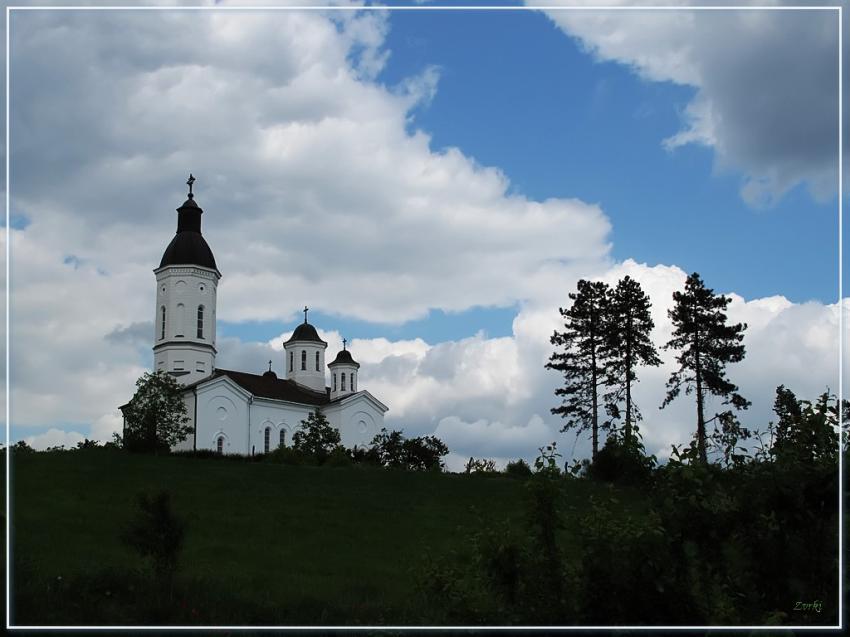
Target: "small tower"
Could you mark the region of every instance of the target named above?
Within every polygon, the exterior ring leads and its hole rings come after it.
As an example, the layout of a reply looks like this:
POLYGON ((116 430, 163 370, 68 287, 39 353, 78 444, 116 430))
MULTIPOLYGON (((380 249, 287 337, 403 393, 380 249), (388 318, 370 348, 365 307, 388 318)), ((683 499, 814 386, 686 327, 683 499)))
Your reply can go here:
POLYGON ((309 309, 305 306, 304 311, 304 322, 297 327, 290 338, 284 343, 286 378, 294 381, 315 391, 324 393, 326 389, 325 380, 325 367, 324 360, 327 343, 320 338, 314 326, 307 322, 307 313, 309 309))
POLYGON ((358 385, 358 372, 360 365, 353 358, 351 354, 346 348, 347 339, 343 339, 343 349, 337 355, 333 362, 328 365, 331 373, 331 392, 330 396, 331 400, 355 393, 356 393, 358 385))
POLYGON ((154 270, 157 284, 155 313, 154 356, 154 371, 168 371, 185 385, 210 375, 214 369, 216 350, 216 301, 217 283, 221 277, 212 252, 201 233, 201 216, 203 211, 194 200, 192 188, 195 179, 191 174, 187 183, 189 187, 188 199, 177 209, 178 221, 176 234, 165 250, 159 267, 154 270))

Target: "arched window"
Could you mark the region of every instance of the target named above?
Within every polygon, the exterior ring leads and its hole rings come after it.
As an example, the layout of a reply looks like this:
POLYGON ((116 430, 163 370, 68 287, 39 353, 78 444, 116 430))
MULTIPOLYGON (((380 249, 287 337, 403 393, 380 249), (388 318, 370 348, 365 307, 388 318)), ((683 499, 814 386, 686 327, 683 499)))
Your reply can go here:
POLYGON ((316 371, 321 371, 320 366, 320 353, 316 350, 315 357, 315 367, 316 371))
POLYGON ((346 391, 346 377, 345 373, 341 373, 341 391, 346 391))
POLYGON ((203 331, 204 305, 199 305, 197 312, 197 338, 202 339, 204 338, 203 331))
POLYGON ((217 439, 216 444, 216 451, 218 454, 222 454, 223 452, 224 437, 220 435, 217 439))
POLYGON ((333 391, 336 392, 337 390, 337 375, 335 372, 333 375, 333 391))
POLYGON ((355 374, 356 373, 352 372, 350 378, 350 383, 351 391, 354 392, 355 390, 355 374))
POLYGON ((307 354, 306 350, 302 350, 301 363, 301 369, 306 372, 306 368, 307 362, 306 364, 307 358, 307 354))
POLYGON ((283 428, 281 428, 279 434, 279 446, 284 448, 285 444, 286 430, 283 428))
POLYGON ((293 371, 294 359, 294 352, 290 352, 289 361, 289 371, 291 372, 293 371))
POLYGON ((270 446, 270 436, 271 428, 266 426, 264 434, 264 453, 268 453, 270 446))
POLYGON ((164 305, 161 308, 161 332, 160 339, 164 339, 166 330, 166 309, 164 305))
POLYGON ((176 330, 175 336, 182 337, 184 330, 184 306, 182 303, 177 305, 176 330))

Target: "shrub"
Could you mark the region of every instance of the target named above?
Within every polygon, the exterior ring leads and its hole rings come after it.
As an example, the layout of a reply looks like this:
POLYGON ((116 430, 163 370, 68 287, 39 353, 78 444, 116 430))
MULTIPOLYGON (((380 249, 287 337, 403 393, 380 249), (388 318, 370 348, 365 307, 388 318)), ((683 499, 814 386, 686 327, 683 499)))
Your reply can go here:
POLYGON ((465 473, 469 474, 474 473, 495 473, 497 472, 494 459, 476 459, 471 456, 465 466, 465 473))
POLYGON ((184 523, 173 513, 169 491, 162 491, 150 496, 141 492, 137 497, 137 512, 122 534, 123 542, 144 558, 150 560, 156 579, 170 587, 177 566, 178 554, 183 544, 184 534, 184 523))
POLYGON ((507 475, 518 478, 526 478, 532 476, 532 471, 529 465, 522 459, 519 460, 508 462, 504 471, 507 475))
POLYGON ((619 436, 610 436, 605 445, 597 454, 596 458, 587 468, 587 475, 592 479, 600 481, 632 485, 643 484, 649 481, 656 461, 655 457, 645 455, 642 443, 633 439, 630 443, 624 443, 619 436))
POLYGON ((334 448, 325 460, 325 464, 332 467, 344 467, 351 466, 353 462, 348 450, 344 447, 340 445, 334 448))
POLYGON ((292 440, 294 448, 303 453, 314 458, 318 464, 322 464, 330 454, 340 443, 340 432, 329 423, 325 415, 318 408, 305 420, 301 421, 301 428, 293 434, 292 440))

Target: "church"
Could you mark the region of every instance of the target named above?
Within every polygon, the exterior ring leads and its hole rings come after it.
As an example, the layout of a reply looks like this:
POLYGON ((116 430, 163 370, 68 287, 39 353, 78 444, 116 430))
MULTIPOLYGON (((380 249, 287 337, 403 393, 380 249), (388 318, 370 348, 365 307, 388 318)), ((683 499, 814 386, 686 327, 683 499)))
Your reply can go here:
POLYGON ((348 447, 368 445, 383 426, 384 414, 389 408, 360 386, 359 366, 343 340, 343 348, 329 365, 324 363, 327 344, 307 319, 308 308, 304 307, 304 319, 284 344, 285 378, 280 378, 270 369, 261 374, 216 368, 216 308, 217 286, 221 276, 212 251, 201 233, 202 208, 195 201, 192 187, 195 180, 190 174, 188 199, 178 209, 177 232, 165 250, 159 265, 154 271, 156 279, 154 350, 154 370, 168 372, 184 385, 183 396, 193 433, 173 450, 211 450, 224 454, 244 454, 265 453, 291 443, 292 435, 313 410, 320 409, 330 423, 340 431, 342 444, 348 447))

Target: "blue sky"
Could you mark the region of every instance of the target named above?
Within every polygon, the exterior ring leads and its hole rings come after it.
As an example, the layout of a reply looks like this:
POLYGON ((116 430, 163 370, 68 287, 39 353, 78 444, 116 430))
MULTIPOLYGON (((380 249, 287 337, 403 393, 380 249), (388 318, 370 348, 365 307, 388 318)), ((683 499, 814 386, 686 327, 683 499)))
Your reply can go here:
MULTIPOLYGON (((744 177, 738 170, 717 168, 713 149, 693 144, 667 151, 661 142, 683 128, 685 108, 697 91, 693 87, 643 80, 627 65, 596 59, 540 12, 451 11, 391 12, 386 47, 391 56, 376 80, 392 88, 433 65, 440 74, 435 97, 415 109, 408 128, 427 131, 434 151, 454 146, 483 165, 499 167, 511 181, 511 192, 539 200, 575 197, 601 206, 612 221, 612 257, 619 261, 630 258, 642 263, 676 265, 688 271, 698 271, 712 288, 752 298, 781 295, 796 303, 815 300, 829 304, 837 299, 837 196, 817 202, 803 184, 794 187, 771 206, 753 208, 739 195, 744 177)), ((314 312, 317 324, 331 324, 352 338, 422 338, 430 343, 470 336, 483 329, 490 336, 510 336, 516 305, 477 308, 457 313, 432 310, 426 318, 399 324, 377 324, 314 312)), ((220 324, 224 334, 252 339, 269 339, 279 334, 285 321, 220 324)))

